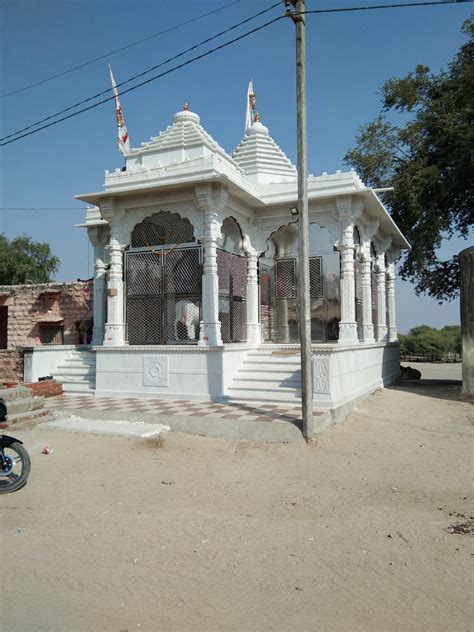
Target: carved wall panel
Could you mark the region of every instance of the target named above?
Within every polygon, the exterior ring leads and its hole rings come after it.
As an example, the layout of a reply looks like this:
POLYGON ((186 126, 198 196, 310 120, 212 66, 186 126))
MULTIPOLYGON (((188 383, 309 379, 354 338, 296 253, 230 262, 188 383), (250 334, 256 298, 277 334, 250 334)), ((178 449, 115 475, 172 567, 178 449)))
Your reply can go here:
POLYGON ((143 386, 152 386, 167 387, 169 384, 169 358, 165 355, 158 355, 154 356, 143 356, 143 386))

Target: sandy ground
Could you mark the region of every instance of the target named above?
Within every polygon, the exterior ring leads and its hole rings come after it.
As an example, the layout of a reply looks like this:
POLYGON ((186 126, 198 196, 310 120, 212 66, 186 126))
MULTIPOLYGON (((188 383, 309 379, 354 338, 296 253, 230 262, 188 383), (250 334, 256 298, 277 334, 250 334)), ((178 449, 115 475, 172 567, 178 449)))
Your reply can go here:
POLYGON ((0 496, 2 571, 0 627, 13 631, 253 630, 316 631, 472 631, 472 537, 447 533, 446 527, 472 516, 471 451, 472 404, 460 399, 458 385, 419 384, 380 390, 365 401, 344 423, 328 430, 313 444, 254 445, 169 432, 163 440, 129 439, 33 428, 16 432, 31 452, 32 470, 28 485, 17 493, 0 496), (40 454, 45 443, 55 450, 49 455, 40 454))

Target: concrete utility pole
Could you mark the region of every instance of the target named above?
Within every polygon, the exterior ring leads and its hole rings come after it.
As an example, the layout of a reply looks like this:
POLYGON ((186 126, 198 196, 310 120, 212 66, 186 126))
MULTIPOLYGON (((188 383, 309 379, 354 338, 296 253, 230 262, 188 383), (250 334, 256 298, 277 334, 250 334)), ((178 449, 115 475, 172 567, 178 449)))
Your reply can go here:
POLYGON ((302 419, 303 423, 303 433, 306 439, 313 435, 313 390, 311 352, 310 280, 309 265, 309 229, 308 198, 307 133, 306 100, 306 52, 305 29, 305 0, 290 0, 295 9, 293 14, 290 9, 288 0, 284 0, 287 12, 292 18, 296 27, 296 75, 297 97, 297 159, 298 181, 299 279, 300 332, 301 354, 302 419))

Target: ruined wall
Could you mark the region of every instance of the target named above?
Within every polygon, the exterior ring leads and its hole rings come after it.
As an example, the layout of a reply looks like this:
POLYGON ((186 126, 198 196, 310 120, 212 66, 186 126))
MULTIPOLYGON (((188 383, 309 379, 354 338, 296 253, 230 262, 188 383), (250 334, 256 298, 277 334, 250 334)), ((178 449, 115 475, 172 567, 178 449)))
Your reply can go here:
MULTIPOLYGON (((63 343, 71 345, 87 343, 87 331, 92 327, 93 309, 93 280, 75 282, 9 286, 0 286, 0 305, 8 308, 7 319, 7 349, 12 350, 22 347, 38 346, 42 344, 41 335, 42 330, 49 327, 63 327, 64 335, 63 343)), ((5 318, 5 308, 2 316, 5 318)))
POLYGON ((11 350, 0 350, 0 389, 3 384, 9 382, 18 382, 22 381, 23 371, 23 354, 21 351, 11 350))

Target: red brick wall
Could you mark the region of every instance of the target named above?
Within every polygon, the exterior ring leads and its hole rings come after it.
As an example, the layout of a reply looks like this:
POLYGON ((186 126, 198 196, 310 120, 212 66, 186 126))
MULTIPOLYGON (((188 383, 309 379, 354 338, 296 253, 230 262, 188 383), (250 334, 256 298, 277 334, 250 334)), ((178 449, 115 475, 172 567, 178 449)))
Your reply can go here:
POLYGON ((8 316, 7 349, 15 349, 20 347, 41 345, 41 322, 51 321, 63 319, 64 335, 64 344, 75 345, 85 341, 85 335, 79 332, 76 325, 77 321, 92 321, 93 315, 93 280, 62 283, 55 283, 32 285, 0 286, 0 302, 8 306, 8 316), (59 292, 49 306, 43 296, 43 292, 59 292))
POLYGON ((50 397, 62 394, 62 384, 54 380, 44 380, 44 381, 32 383, 25 383, 24 385, 31 389, 34 396, 50 397))

